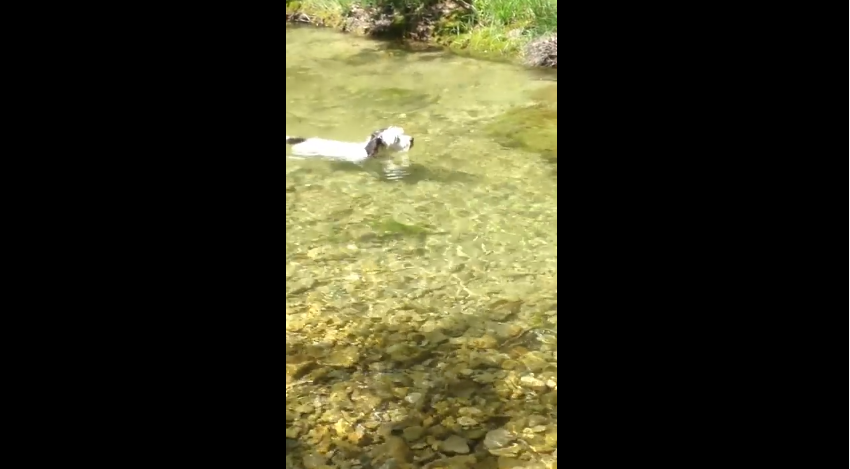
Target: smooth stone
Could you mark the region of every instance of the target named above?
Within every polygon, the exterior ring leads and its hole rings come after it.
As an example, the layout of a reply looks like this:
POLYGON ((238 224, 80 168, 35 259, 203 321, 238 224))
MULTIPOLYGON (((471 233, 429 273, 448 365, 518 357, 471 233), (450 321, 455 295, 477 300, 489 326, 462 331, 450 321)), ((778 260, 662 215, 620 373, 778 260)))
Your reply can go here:
POLYGON ((470 452, 468 445, 467 440, 461 437, 456 435, 452 435, 445 440, 441 444, 441 450, 448 452, 462 454, 466 454, 470 452))

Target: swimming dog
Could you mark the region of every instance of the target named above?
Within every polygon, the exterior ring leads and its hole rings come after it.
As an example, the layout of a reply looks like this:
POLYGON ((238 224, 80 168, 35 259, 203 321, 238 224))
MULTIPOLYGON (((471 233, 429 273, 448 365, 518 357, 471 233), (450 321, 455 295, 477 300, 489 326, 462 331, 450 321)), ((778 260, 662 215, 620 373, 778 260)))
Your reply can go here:
POLYGON ((414 146, 414 137, 405 134, 401 127, 392 126, 372 132, 368 139, 363 142, 345 142, 314 137, 308 138, 286 136, 286 143, 291 145, 293 157, 315 157, 358 164, 363 164, 371 160, 379 161, 383 165, 384 173, 392 179, 398 178, 410 164, 406 153, 414 146), (396 165, 393 161, 393 154, 401 153, 402 165, 396 165))

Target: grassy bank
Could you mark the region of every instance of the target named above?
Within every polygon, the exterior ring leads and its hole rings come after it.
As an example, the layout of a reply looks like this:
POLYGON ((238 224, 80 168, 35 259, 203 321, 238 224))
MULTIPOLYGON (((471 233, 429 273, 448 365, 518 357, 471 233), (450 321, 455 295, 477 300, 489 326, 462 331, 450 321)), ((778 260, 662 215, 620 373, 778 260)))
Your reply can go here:
POLYGON ((530 42, 557 32, 557 11, 556 0, 300 0, 287 0, 287 13, 301 12, 330 26, 342 26, 353 12, 369 11, 372 19, 377 21, 381 15, 391 31, 397 32, 399 36, 439 43, 458 51, 466 51, 484 55, 513 57, 519 55, 530 42))

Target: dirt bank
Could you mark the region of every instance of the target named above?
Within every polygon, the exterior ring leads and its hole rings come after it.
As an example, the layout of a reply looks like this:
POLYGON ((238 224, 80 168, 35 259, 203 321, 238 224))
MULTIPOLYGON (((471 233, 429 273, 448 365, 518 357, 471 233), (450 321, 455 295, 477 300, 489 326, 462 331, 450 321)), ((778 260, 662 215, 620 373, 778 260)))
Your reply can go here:
POLYGON ((402 2, 387 2, 374 6, 356 2, 346 6, 336 3, 301 1, 287 2, 286 13, 286 22, 305 23, 321 26, 337 28, 345 32, 385 39, 403 40, 414 46, 426 47, 436 45, 445 46, 456 51, 492 57, 504 57, 518 60, 527 66, 557 68, 557 33, 553 32, 530 39, 529 31, 523 27, 501 28, 487 27, 475 22, 479 15, 474 6, 463 0, 430 0, 414 5, 402 2))

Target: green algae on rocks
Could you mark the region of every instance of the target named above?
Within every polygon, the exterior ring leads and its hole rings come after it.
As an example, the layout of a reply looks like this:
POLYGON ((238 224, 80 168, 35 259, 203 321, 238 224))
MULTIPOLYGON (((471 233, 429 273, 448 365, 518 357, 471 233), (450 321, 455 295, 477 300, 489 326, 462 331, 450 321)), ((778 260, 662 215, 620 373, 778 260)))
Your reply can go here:
POLYGON ((517 148, 534 153, 538 153, 548 159, 557 159, 557 107, 547 104, 539 103, 529 106, 515 107, 489 123, 485 129, 488 135, 505 147, 517 148))

